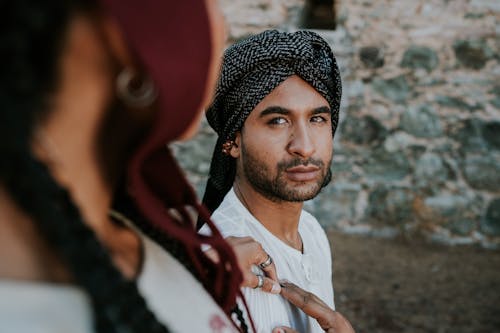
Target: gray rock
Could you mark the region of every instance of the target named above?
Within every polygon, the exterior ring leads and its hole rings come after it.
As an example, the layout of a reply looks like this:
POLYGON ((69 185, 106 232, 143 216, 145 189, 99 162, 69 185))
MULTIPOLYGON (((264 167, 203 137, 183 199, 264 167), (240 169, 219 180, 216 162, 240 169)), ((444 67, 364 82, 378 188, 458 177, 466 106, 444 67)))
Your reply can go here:
POLYGON ((491 148, 496 149, 500 149, 500 121, 491 121, 493 122, 484 123, 482 127, 482 135, 485 141, 488 145, 491 148))
POLYGON ((468 68, 478 70, 484 67, 487 61, 492 58, 494 54, 487 44, 482 40, 457 40, 453 46, 455 53, 455 55, 460 64, 468 68))
POLYGON ((359 52, 359 55, 360 59, 366 67, 371 68, 379 68, 383 66, 384 64, 384 55, 381 49, 377 47, 373 46, 369 46, 365 47, 362 47, 359 52))
POLYGON ((440 95, 436 97, 436 101, 439 105, 451 108, 472 111, 484 108, 479 104, 471 105, 467 103, 461 98, 450 96, 446 96, 440 95))
POLYGON ((472 118, 460 122, 456 128, 451 129, 450 134, 451 137, 456 140, 460 143, 460 148, 464 153, 468 151, 487 151, 488 147, 486 143, 483 138, 482 131, 483 125, 483 121, 476 118, 472 118))
POLYGON ((500 192, 500 154, 495 154, 491 153, 486 155, 467 154, 464 162, 463 163, 463 173, 470 186, 476 189, 485 190, 496 192, 500 192))
POLYGON ((414 198, 414 192, 407 188, 395 187, 391 187, 384 185, 377 185, 369 195, 368 202, 368 206, 365 213, 365 217, 369 220, 373 220, 385 224, 401 226, 408 222, 411 222, 413 218, 412 207, 412 202, 414 198))
POLYGON ((385 80, 378 78, 372 81, 372 85, 374 90, 381 95, 397 103, 402 103, 406 101, 410 96, 411 92, 406 77, 402 75, 397 77, 385 80))
POLYGON ((495 96, 500 98, 500 84, 496 84, 498 85, 494 85, 492 89, 488 92, 494 94, 495 96))
POLYGON ((355 80, 345 84, 346 92, 347 96, 350 98, 362 98, 364 95, 364 83, 360 80, 355 80))
POLYGON ((491 105, 492 105, 497 108, 500 109, 500 97, 496 97, 498 98, 495 98, 489 101, 491 105))
POLYGON ((434 108, 428 105, 422 105, 417 107, 411 106, 401 117, 401 121, 400 125, 402 129, 415 136, 426 138, 432 138, 440 136, 442 133, 442 128, 440 120, 434 108))
POLYGON ((467 219, 462 219, 458 218, 460 219, 453 220, 449 222, 444 226, 454 234, 461 236, 465 236, 470 235, 472 231, 476 230, 476 224, 475 220, 467 219))
POLYGON ((500 198, 496 198, 489 203, 486 213, 481 223, 481 231, 489 235, 494 236, 500 236, 500 198))
MULTIPOLYGON (((353 170, 353 162, 348 160, 337 161, 334 157, 330 168, 332 171, 334 181, 339 180, 346 182, 354 182, 360 179, 361 175, 355 170, 353 170)), ((340 154, 334 148, 334 156, 337 156, 340 154)), ((352 155, 356 153, 351 153, 348 155, 352 155)))
POLYGON ((471 0, 469 4, 471 8, 487 13, 489 11, 495 12, 499 12, 500 10, 500 3, 496 0, 471 0))
POLYGON ((368 178, 377 181, 394 181, 401 180, 411 172, 410 164, 407 158, 401 154, 392 154, 382 149, 377 149, 371 153, 367 161, 362 166, 368 178))
POLYGON ((437 154, 433 153, 424 153, 418 160, 416 164, 415 173, 415 177, 417 185, 424 186, 435 186, 441 184, 450 178, 450 170, 446 166, 442 159, 437 154))
POLYGON ((414 140, 414 137, 410 136, 410 135, 403 131, 398 131, 393 134, 387 137, 385 141, 384 142, 384 149, 389 152, 392 153, 404 150, 404 149, 412 144, 414 140))
POLYGON ((434 223, 444 225, 451 229, 456 228, 461 224, 467 223, 468 220, 470 224, 469 226, 461 226, 462 232, 467 232, 468 228, 474 229, 476 224, 472 221, 477 221, 479 218, 482 206, 482 201, 477 198, 471 198, 460 195, 454 195, 442 194, 435 196, 425 198, 424 203, 427 213, 427 218, 434 223))
POLYGON ((207 175, 209 170, 211 159, 216 139, 215 134, 202 132, 197 135, 195 139, 184 142, 176 143, 173 150, 182 168, 191 173, 198 175, 207 175))
POLYGON ((373 144, 380 141, 384 140, 386 134, 386 130, 382 124, 376 119, 371 116, 364 116, 360 118, 354 117, 348 117, 342 122, 341 127, 341 131, 343 140, 350 141, 362 145, 373 144))
POLYGON ((405 52, 402 59, 401 63, 401 67, 412 68, 412 69, 423 68, 429 72, 436 68, 439 62, 438 57, 435 51, 428 47, 412 45, 405 52))
POLYGON ((469 13, 465 13, 464 16, 465 19, 473 19, 471 20, 479 19, 483 18, 485 15, 484 13, 468 12, 469 13))
POLYGON ((352 221, 355 219, 357 198, 361 190, 361 186, 358 184, 344 183, 333 183, 322 191, 321 195, 314 199, 315 213, 318 220, 323 226, 335 226, 339 221, 344 220, 352 221))

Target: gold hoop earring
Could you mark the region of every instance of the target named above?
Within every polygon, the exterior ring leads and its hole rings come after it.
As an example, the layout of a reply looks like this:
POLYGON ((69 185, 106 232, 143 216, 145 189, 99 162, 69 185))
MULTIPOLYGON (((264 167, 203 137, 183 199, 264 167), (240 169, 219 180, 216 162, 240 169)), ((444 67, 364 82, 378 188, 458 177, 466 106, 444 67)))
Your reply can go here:
POLYGON ((134 71, 129 68, 124 68, 118 75, 116 81, 117 96, 122 100, 125 105, 134 108, 144 108, 152 105, 158 96, 158 92, 154 83, 148 76, 141 77, 134 71))
POLYGON ((222 153, 226 155, 230 155, 230 150, 231 152, 232 147, 237 147, 236 143, 232 140, 229 140, 222 144, 222 153))

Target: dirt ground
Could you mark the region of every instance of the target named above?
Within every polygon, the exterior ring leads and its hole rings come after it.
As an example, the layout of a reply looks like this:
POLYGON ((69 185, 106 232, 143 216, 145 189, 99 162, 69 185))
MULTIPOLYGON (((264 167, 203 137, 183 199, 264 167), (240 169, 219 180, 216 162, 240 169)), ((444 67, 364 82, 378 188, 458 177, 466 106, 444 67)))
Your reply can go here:
POLYGON ((483 333, 500 332, 500 251, 487 250, 475 247, 449 247, 427 243, 421 240, 398 240, 375 239, 329 232, 329 237, 333 248, 335 301, 337 309, 346 315, 353 325, 357 333, 396 332, 418 333, 423 332, 483 333))

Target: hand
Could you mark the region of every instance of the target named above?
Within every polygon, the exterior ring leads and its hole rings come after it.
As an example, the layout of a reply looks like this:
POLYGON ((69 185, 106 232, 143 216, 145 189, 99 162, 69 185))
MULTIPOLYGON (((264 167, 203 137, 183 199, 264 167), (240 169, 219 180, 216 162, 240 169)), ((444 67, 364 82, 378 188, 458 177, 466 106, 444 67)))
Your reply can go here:
MULTIPOLYGON (((304 290, 292 283, 282 281, 281 284, 282 288, 280 293, 283 297, 302 310, 303 312, 317 320, 320 326, 328 333, 354 333, 354 330, 348 320, 341 314, 332 309, 320 299, 313 294, 304 290)), ((288 327, 278 327, 273 330, 273 333, 298 333, 298 332, 288 327)))
MULTIPOLYGON (((250 237, 229 237, 225 239, 231 246, 237 258, 239 267, 243 275, 242 287, 246 287, 255 288, 259 282, 259 278, 252 270, 252 266, 258 266, 268 259, 268 255, 262 247, 262 245, 250 237)), ((275 294, 279 294, 281 290, 280 283, 279 285, 276 270, 274 263, 272 263, 266 267, 260 268, 265 272, 264 282, 261 288, 263 291, 275 294)), ((219 261, 216 253, 212 248, 204 252, 208 256, 215 261, 219 261)))

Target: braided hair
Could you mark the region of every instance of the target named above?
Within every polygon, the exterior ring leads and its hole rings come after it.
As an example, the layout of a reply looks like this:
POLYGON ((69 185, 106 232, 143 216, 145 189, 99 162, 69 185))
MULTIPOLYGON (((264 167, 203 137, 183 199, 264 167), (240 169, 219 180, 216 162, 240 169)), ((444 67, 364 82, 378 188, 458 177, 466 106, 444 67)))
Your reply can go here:
POLYGON ((0 71, 0 155, 0 182, 17 205, 30 216, 42 236, 52 247, 65 263, 77 282, 89 295, 94 309, 95 327, 98 332, 168 332, 169 330, 156 319, 139 293, 135 282, 125 279, 112 262, 109 255, 92 230, 85 224, 79 211, 67 191, 54 180, 46 165, 37 160, 31 152, 32 133, 37 122, 50 109, 46 98, 57 87, 57 63, 64 42, 66 29, 73 14, 82 10, 94 10, 90 0, 37 1, 19 0, 0 2, 0 11, 3 15, 0 36, 0 46, 6 58, 2 59, 0 71))

